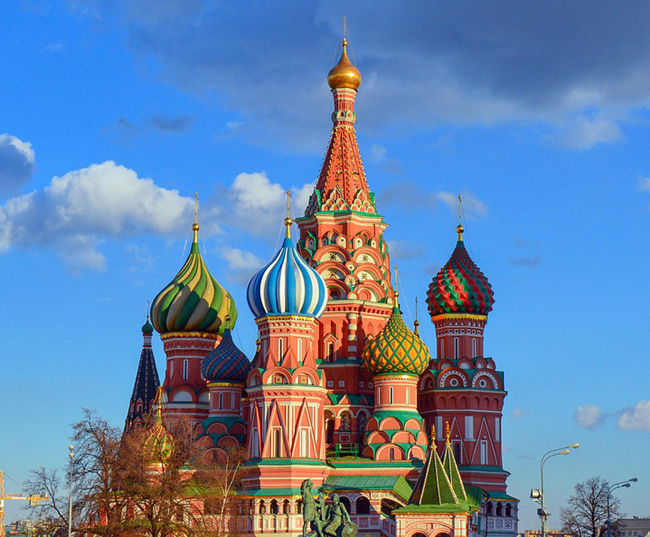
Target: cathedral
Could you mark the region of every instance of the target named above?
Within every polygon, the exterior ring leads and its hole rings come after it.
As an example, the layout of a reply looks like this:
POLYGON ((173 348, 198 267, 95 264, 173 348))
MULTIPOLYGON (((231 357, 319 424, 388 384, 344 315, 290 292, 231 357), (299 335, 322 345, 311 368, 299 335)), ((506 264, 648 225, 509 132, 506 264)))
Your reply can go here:
POLYGON ((184 416, 221 451, 240 445, 248 452, 241 484, 226 533, 250 536, 267 534, 302 535, 306 512, 302 494, 306 482, 342 504, 361 535, 395 537, 505 537, 517 534, 518 500, 507 493, 507 471, 503 468, 501 422, 505 392, 504 375, 484 352, 484 330, 495 299, 490 283, 466 251, 461 224, 455 249, 424 292, 437 340, 428 345, 419 337, 417 320, 412 330, 403 320, 384 233, 387 226, 370 190, 356 141, 354 105, 362 75, 348 58, 344 39, 342 57, 326 78, 334 98, 333 126, 323 165, 303 216, 285 219, 285 238, 275 256, 250 279, 246 300, 258 326, 257 352, 250 359, 237 348, 230 333, 238 318, 236 302, 207 269, 199 250, 199 224, 194 220, 192 248, 182 269, 153 300, 149 318, 143 328, 144 344, 127 419, 127 428, 143 420, 151 410, 160 384, 150 343, 155 329, 161 336, 167 361, 162 385, 165 420, 184 416))

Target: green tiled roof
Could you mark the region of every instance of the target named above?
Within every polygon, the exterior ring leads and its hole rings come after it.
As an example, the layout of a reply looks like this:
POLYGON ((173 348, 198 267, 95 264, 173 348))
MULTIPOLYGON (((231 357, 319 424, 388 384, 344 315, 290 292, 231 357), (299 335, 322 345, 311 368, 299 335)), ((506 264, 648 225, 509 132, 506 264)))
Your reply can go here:
POLYGON ((331 476, 327 478, 323 486, 324 490, 341 491, 352 491, 375 490, 391 491, 404 500, 407 501, 412 492, 412 488, 406 479, 402 476, 364 475, 346 475, 342 476, 331 476))
POLYGON ((434 445, 432 445, 424 467, 421 472, 412 495, 409 500, 409 505, 418 505, 439 506, 443 504, 459 504, 459 499, 449 479, 434 445))
POLYGON ((454 456, 452 450, 451 444, 449 440, 449 435, 446 440, 443 456, 443 467, 459 500, 463 500, 467 501, 467 494, 454 456))

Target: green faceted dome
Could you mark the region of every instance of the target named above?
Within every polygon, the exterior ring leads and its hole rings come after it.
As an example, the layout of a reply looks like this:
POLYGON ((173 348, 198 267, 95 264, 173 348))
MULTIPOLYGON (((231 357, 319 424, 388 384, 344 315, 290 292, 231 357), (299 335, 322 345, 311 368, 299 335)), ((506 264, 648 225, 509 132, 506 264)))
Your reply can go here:
POLYGON ((194 237, 190 253, 184 265, 174 278, 154 299, 151 309, 151 319, 156 330, 162 334, 184 332, 195 332, 221 334, 226 327, 221 321, 229 314, 233 327, 237 318, 237 310, 234 302, 228 293, 210 274, 200 254, 198 239, 199 225, 193 224, 194 237))
POLYGON ((379 334, 365 345, 362 354, 362 360, 365 368, 374 375, 389 374, 404 374, 418 376, 425 370, 430 361, 429 351, 426 345, 407 327, 402 318, 399 307, 396 303, 393 311, 386 325, 379 334))

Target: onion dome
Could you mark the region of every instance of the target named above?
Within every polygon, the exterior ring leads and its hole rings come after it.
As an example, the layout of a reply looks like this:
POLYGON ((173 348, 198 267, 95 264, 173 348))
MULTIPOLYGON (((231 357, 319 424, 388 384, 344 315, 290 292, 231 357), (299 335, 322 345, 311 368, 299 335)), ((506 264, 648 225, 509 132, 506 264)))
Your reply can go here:
MULTIPOLYGON (((202 362, 202 377, 209 382, 216 382, 220 381, 229 382, 244 382, 250 368, 250 363, 244 353, 237 348, 233 340, 230 327, 226 326, 224 330, 222 338, 218 346, 205 357, 202 362)), ((229 319, 227 319, 225 324, 229 324, 229 319)))
POLYGON ((199 250, 198 237, 199 224, 195 222, 193 226, 193 240, 189 256, 181 269, 171 282, 155 297, 151 309, 151 315, 154 327, 160 334, 184 332, 223 333, 222 319, 228 314, 235 324, 237 317, 236 306, 228 293, 212 276, 206 267, 199 250))
POLYGON ((163 388, 160 386, 155 403, 157 406, 154 421, 152 425, 143 447, 149 462, 161 464, 170 459, 173 453, 174 447, 174 439, 164 425, 162 416, 163 410, 163 388))
POLYGON ((342 88, 348 88, 357 90, 361 83, 361 75, 359 71, 350 61, 347 55, 347 41, 344 39, 342 43, 343 49, 342 55, 337 65, 332 68, 328 74, 328 83, 331 89, 342 88))
POLYGON ((390 374, 404 374, 418 376, 425 370, 430 361, 429 350, 419 337, 409 330, 402 318, 397 300, 391 315, 386 325, 377 336, 367 342, 362 352, 362 360, 365 368, 373 375, 390 374))
POLYGON ((149 316, 148 314, 147 317, 145 324, 142 327, 142 331, 143 335, 149 335, 153 334, 154 328, 150 321, 149 316))
POLYGON ((460 224, 457 228, 458 236, 458 242, 448 262, 442 267, 429 286, 426 299, 431 316, 456 313, 465 314, 486 315, 491 311, 494 300, 493 290, 487 279, 470 257, 464 245, 462 233, 465 229, 460 224))
POLYGON ((286 236, 280 249, 271 261, 257 273, 253 277, 249 283, 247 297, 249 306, 256 318, 272 315, 296 315, 309 316, 318 318, 324 312, 327 302, 327 292, 324 280, 299 254, 290 237, 291 218, 285 218, 286 236))

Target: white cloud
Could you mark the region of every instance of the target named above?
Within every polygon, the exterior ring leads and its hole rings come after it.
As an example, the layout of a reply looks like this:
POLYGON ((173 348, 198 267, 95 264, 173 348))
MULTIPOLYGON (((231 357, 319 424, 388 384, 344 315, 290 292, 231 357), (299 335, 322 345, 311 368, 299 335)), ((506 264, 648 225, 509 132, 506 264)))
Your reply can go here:
POLYGON ((514 408, 511 412, 511 416, 516 419, 520 419, 523 418, 528 415, 528 412, 520 408, 514 408))
POLYGON ((252 252, 227 246, 225 246, 219 249, 219 255, 228 263, 229 272, 226 276, 229 282, 244 285, 248 284, 253 274, 264 265, 264 262, 252 252))
POLYGON ((387 148, 380 144, 373 143, 370 148, 369 160, 373 162, 378 163, 387 160, 387 148))
POLYGON ((638 179, 638 186, 639 190, 644 191, 650 191, 650 177, 641 177, 639 178, 638 179))
POLYGON ((14 248, 43 247, 52 249, 73 268, 104 269, 105 257, 96 249, 102 239, 109 237, 121 237, 145 234, 169 235, 178 233, 192 219, 193 201, 183 197, 175 190, 170 190, 159 187, 150 179, 138 177, 137 172, 110 161, 67 173, 61 177, 55 177, 45 189, 10 199, 0 207, 0 252, 14 248))
POLYGON ((0 136, 0 198, 4 196, 13 194, 18 191, 30 181, 35 168, 35 155, 30 142, 25 142, 14 136, 5 133, 0 136))
POLYGON ((388 249, 392 259, 406 259, 417 258, 422 255, 422 248, 415 244, 407 241, 399 240, 390 240, 392 241, 387 241, 388 249))
MULTIPOLYGON (((225 193, 226 197, 229 201, 228 208, 222 207, 224 216, 223 225, 231 225, 257 236, 272 237, 277 235, 282 226, 286 208, 286 188, 280 184, 271 182, 265 172, 240 173, 225 193)), ((300 187, 291 186, 290 190, 292 197, 291 202, 293 215, 300 214, 303 209, 307 205, 308 199, 313 190, 313 183, 307 183, 300 187)))
MULTIPOLYGON (((467 192, 461 193, 462 207, 463 214, 469 218, 475 217, 477 216, 482 217, 487 215, 487 207, 485 203, 477 198, 473 195, 467 192)), ((451 211, 458 212, 458 194, 447 192, 440 192, 436 194, 437 199, 446 205, 451 211)))
POLYGON ((599 144, 610 144, 622 141, 624 140, 624 136, 620 128, 614 119, 613 119, 600 114, 594 118, 580 117, 567 123, 562 130, 545 138, 555 146, 559 148, 574 150, 587 150, 599 144))
POLYGON ((642 399, 633 406, 625 408, 618 417, 618 428, 626 430, 631 430, 650 431, 650 400, 644 400, 642 399))
POLYGON ((574 421, 578 427, 586 429, 593 429, 602 424, 606 417, 599 406, 591 405, 578 406, 578 407, 575 411, 573 417, 574 421))

